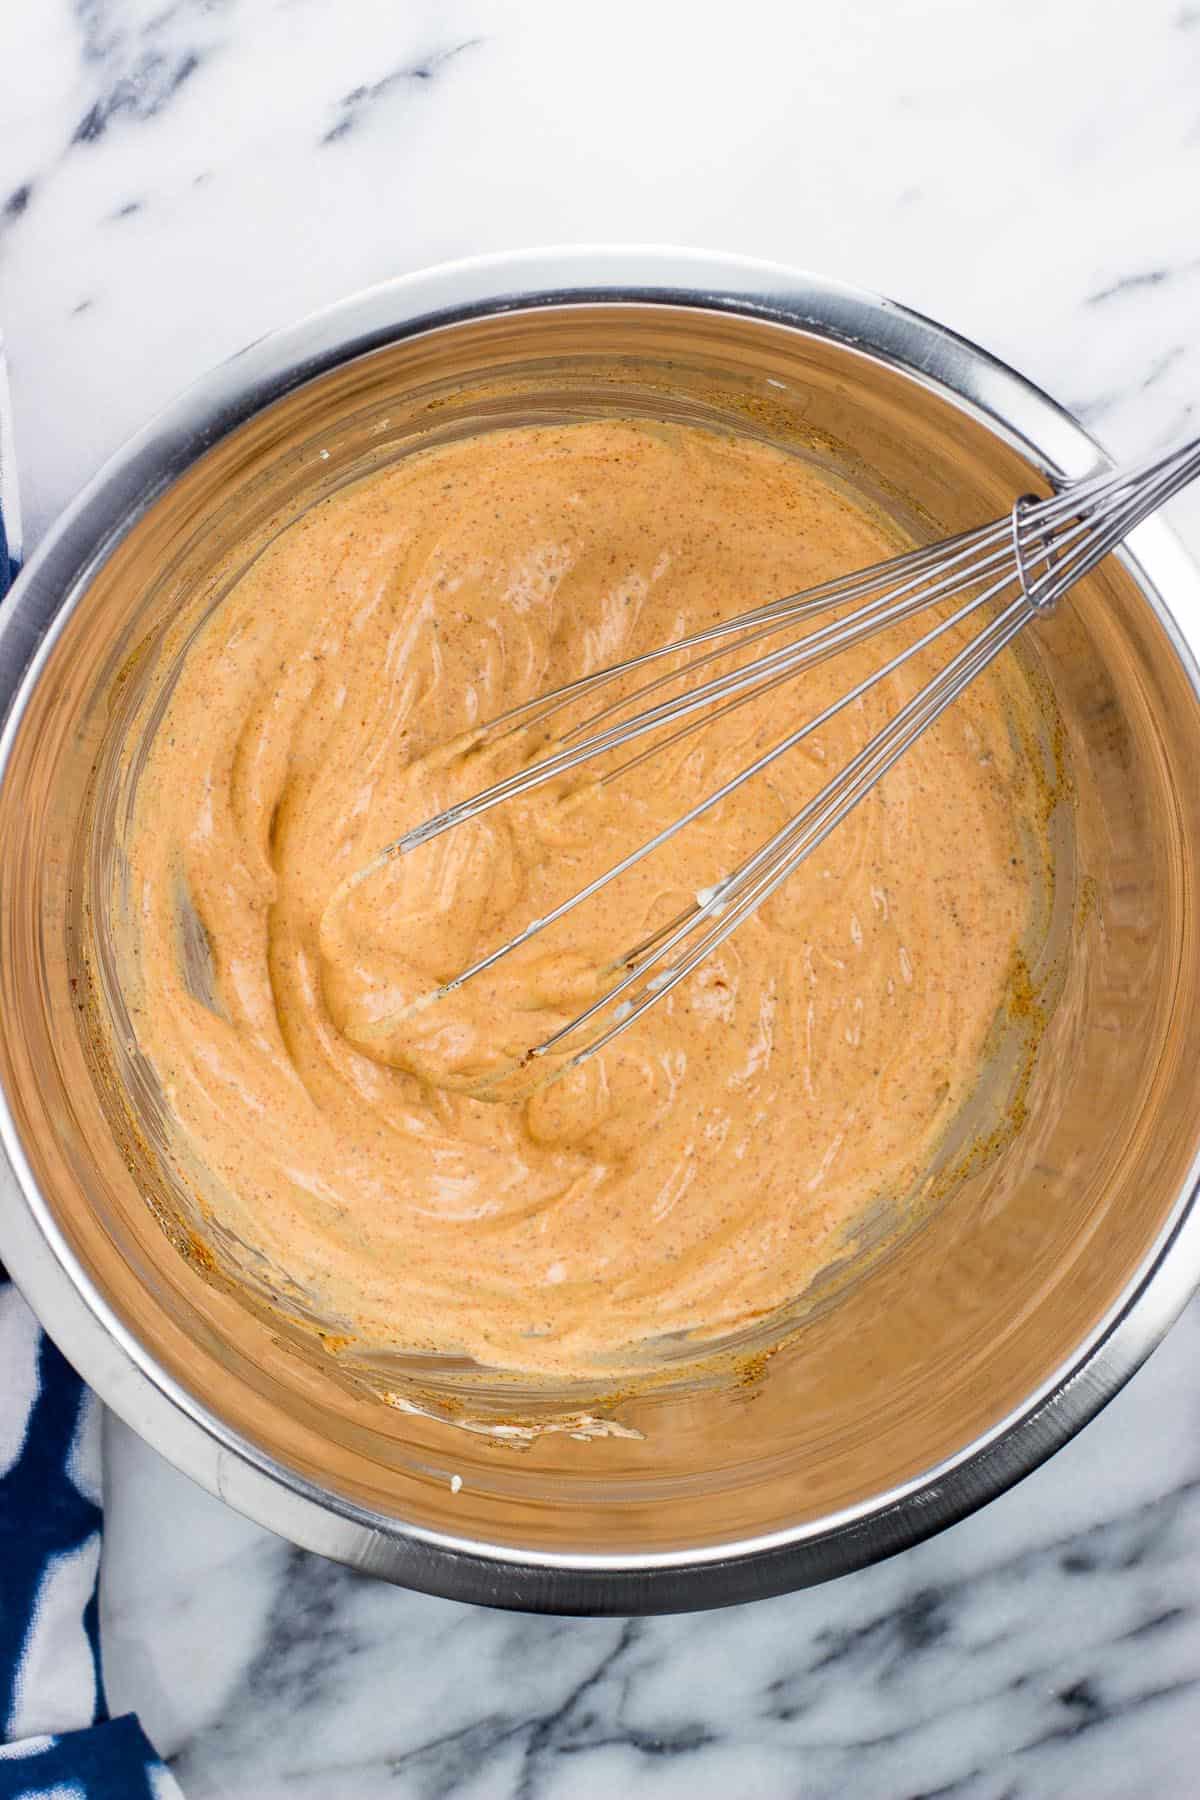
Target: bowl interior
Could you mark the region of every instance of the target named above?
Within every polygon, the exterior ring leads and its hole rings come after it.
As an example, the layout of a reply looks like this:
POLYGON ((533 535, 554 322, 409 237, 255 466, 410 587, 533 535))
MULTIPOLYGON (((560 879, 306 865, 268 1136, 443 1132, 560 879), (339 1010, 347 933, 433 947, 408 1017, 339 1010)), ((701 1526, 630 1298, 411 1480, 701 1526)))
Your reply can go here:
POLYGON ((947 1202, 758 1368, 635 1394, 587 1396, 588 1413, 623 1426, 622 1435, 495 1436, 380 1403, 333 1354, 213 1279, 212 1257, 162 1173, 153 1093, 131 1057, 96 1055, 97 1028, 112 999, 103 959, 87 956, 130 790, 115 751, 130 722, 162 704, 182 622, 200 619, 258 548, 316 497, 420 444, 502 424, 638 413, 733 425, 812 457, 922 540, 980 523, 1042 480, 1021 448, 937 388, 852 346, 762 319, 683 306, 584 304, 499 313, 431 330, 352 359, 289 393, 205 450, 86 571, 24 714, 0 794, 0 1071, 28 1162, 74 1256, 132 1337, 241 1447, 342 1504, 393 1522, 511 1551, 613 1559, 719 1551, 885 1504, 906 1483, 966 1451, 1039 1393, 1102 1324, 1169 1223, 1200 1140, 1192 1077, 1200 1047, 1195 896, 1200 864, 1200 706, 1165 630, 1130 570, 1112 559, 1038 629, 1036 652, 1062 727, 1054 752, 1070 786, 1071 855, 1062 858, 1053 902, 1060 928, 1025 997, 1037 1053, 1013 1090, 1020 1128, 960 1170, 947 1202))

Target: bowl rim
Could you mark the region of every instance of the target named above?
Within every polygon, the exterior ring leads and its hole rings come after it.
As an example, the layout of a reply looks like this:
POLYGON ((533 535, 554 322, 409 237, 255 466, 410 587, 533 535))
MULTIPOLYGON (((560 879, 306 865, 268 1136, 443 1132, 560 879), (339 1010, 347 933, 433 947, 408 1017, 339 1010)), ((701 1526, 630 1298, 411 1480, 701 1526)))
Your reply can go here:
MULTIPOLYGON (((1154 1348, 1200 1281, 1200 1156, 1194 1163, 1160 1232, 1119 1298, 1067 1360, 1013 1412, 940 1464, 853 1509, 783 1530, 695 1550, 619 1556, 532 1551, 407 1525, 330 1493, 244 1439, 159 1366, 105 1300, 69 1246, 35 1180, 6 1097, 0 1086, 0 1149, 15 1191, 0 1209, 0 1256, 54 1341, 111 1409, 180 1470, 257 1522, 307 1548, 410 1587, 452 1598, 524 1610, 616 1614, 676 1611, 738 1602, 829 1579, 904 1549, 967 1515, 1032 1471, 1106 1404, 1154 1348)), ((839 343, 918 380, 986 425, 1045 474, 1073 480, 1108 466, 1109 459, 1084 427, 1033 383, 955 332, 891 300, 822 277, 743 257, 663 246, 582 246, 526 250, 447 263, 378 284, 255 342, 191 385, 110 458, 43 538, 0 611, 0 785, 30 697, 67 617, 116 543, 196 457, 270 403, 342 362, 393 342, 476 317, 547 307, 630 303, 675 306, 756 317, 839 343)), ((1200 698, 1200 667, 1163 594, 1184 602, 1200 636, 1200 570, 1161 519, 1141 525, 1122 553, 1200 698)))

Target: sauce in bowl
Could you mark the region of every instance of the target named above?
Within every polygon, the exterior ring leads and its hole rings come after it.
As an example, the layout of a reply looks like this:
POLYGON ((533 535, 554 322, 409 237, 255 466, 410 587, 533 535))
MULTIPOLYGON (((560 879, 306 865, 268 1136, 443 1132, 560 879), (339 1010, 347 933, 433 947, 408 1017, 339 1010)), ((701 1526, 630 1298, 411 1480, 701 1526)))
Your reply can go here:
POLYGON ((172 1117, 179 1164, 224 1234, 277 1286, 359 1346, 458 1354, 534 1377, 604 1376, 645 1366, 657 1343, 712 1345, 783 1308, 841 1255, 868 1211, 905 1201, 974 1090, 1035 909, 1046 853, 1035 766, 1036 704, 1018 659, 1008 653, 987 671, 769 902, 688 981, 586 1066, 520 1100, 478 1099, 476 1081, 578 1012, 602 968, 762 843, 918 688, 934 664, 923 654, 496 973, 421 1011, 408 1004, 583 885, 876 667, 887 653, 877 641, 838 656, 673 747, 609 787, 582 779, 509 804, 346 889, 347 879, 408 827, 481 788, 537 749, 519 737, 479 752, 475 729, 517 702, 747 608, 895 554, 895 532, 805 461, 753 439, 671 424, 611 420, 500 430, 418 453, 327 498, 274 540, 219 604, 187 654, 140 779, 130 848, 136 973, 127 998, 134 1031, 172 1117))

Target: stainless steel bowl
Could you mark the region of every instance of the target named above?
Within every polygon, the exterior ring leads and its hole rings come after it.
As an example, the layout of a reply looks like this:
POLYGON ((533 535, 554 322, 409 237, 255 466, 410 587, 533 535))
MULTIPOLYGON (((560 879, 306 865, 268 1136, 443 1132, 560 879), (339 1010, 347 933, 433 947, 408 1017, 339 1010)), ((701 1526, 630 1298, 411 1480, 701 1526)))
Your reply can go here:
POLYGON ((0 1133, 7 1159, 0 1252, 61 1347, 108 1403, 176 1465, 253 1517, 303 1545, 412 1586, 473 1601, 555 1611, 634 1612, 716 1605, 818 1581, 900 1549, 970 1511, 1036 1466, 1100 1408, 1156 1343, 1199 1279, 1200 1003, 1200 675, 1171 612, 1200 620, 1200 577, 1166 529, 1152 522, 1039 631, 1038 652, 1058 704, 1074 789, 1074 865, 1062 875, 1071 928, 1057 977, 1062 990, 1024 1092, 1022 1130, 971 1171, 916 1233, 804 1327, 751 1383, 690 1384, 612 1402, 610 1414, 642 1435, 583 1442, 557 1434, 518 1449, 379 1404, 324 1356, 208 1278, 204 1250, 174 1228, 135 1094, 98 1059, 80 945, 90 929, 89 849, 120 819, 113 744, 156 670, 164 622, 212 597, 255 543, 332 484, 434 437, 513 420, 659 411, 754 429, 821 461, 927 537, 979 521, 1043 478, 1085 476, 1105 460, 1084 430, 1031 385, 952 333, 889 302, 770 266, 676 251, 582 250, 467 262, 387 284, 251 348, 193 388, 111 462, 44 541, 0 617, 0 1133))

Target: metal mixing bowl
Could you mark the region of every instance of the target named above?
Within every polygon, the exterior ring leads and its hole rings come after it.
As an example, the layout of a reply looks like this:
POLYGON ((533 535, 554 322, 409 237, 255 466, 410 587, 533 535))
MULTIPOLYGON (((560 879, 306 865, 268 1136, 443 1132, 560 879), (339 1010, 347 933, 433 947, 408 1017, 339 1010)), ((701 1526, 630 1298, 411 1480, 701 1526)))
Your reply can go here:
POLYGON ((1175 617, 1200 620, 1200 578, 1166 528, 1152 522, 1038 630, 1038 654, 1059 708, 1073 786, 1073 854, 1058 897, 1070 924, 1054 977, 1061 990, 1024 1093, 1022 1129, 973 1168, 919 1229, 799 1331, 752 1382, 687 1383, 615 1403, 610 1414, 641 1435, 582 1442, 561 1433, 518 1448, 386 1406, 209 1277, 203 1247, 182 1239, 154 1163, 151 1109, 128 1068, 96 1062, 94 1006, 81 947, 95 925, 93 864, 119 849, 122 790, 114 744, 157 670, 163 623, 212 597, 268 534, 337 482, 433 438, 516 420, 659 412, 752 428, 821 462, 926 538, 993 516, 1046 476, 1079 478, 1105 461, 1083 430, 1030 384, 946 330, 885 301, 783 270, 710 255, 623 250, 538 253, 451 266, 385 285, 251 348, 193 388, 113 460, 43 542, 0 617, 0 1130, 7 1159, 0 1252, 57 1342, 108 1403, 176 1465, 256 1519, 306 1546, 409 1585, 473 1601, 560 1611, 634 1612, 715 1605, 821 1580, 895 1551, 960 1517, 1032 1469, 1099 1409, 1158 1340, 1200 1277, 1199 1138, 1200 676, 1175 617))

